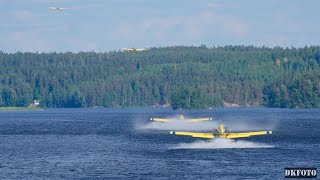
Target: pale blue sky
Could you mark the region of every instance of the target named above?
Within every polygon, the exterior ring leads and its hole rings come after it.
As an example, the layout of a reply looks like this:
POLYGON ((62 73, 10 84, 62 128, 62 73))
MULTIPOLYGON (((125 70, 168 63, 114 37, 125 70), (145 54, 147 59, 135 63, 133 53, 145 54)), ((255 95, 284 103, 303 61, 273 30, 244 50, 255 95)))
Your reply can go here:
POLYGON ((0 50, 5 52, 28 51, 50 52, 55 51, 61 52, 70 51, 76 52, 81 51, 105 51, 118 50, 125 47, 152 47, 182 45, 192 45, 197 46, 203 44, 210 46, 237 45, 247 45, 264 46, 300 47, 314 45, 320 45, 320 16, 318 10, 320 6, 320 0, 278 0, 165 0, 0 0, 0 50), (61 12, 55 12, 48 8, 52 6, 61 6, 67 9, 61 12))

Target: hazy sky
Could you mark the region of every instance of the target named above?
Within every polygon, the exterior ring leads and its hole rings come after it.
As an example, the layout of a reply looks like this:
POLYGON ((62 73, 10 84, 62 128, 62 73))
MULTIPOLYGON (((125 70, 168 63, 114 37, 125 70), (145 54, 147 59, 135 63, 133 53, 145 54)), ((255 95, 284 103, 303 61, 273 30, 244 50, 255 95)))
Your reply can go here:
POLYGON ((199 45, 204 44, 208 46, 237 45, 273 46, 292 47, 302 47, 306 45, 320 45, 320 15, 318 11, 320 4, 319 0, 222 0, 0 0, 0 51, 9 52, 23 51, 41 52, 56 51, 60 52, 71 51, 103 51, 118 50, 125 47, 152 47, 182 45, 199 45), (58 12, 48 9, 52 6, 63 6, 66 10, 58 12))

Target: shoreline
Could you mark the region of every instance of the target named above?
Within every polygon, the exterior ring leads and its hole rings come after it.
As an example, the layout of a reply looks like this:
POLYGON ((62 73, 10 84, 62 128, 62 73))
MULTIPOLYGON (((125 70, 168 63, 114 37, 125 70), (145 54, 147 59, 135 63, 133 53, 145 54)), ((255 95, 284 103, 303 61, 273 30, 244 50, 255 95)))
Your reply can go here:
POLYGON ((30 111, 43 110, 43 108, 33 107, 0 107, 0 112, 7 111, 30 111))

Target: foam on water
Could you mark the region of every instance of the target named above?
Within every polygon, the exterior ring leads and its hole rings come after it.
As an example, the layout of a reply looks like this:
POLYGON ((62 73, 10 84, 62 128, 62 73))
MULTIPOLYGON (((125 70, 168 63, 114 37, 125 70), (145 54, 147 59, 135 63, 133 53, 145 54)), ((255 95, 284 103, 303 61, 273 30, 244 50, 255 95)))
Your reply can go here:
MULTIPOLYGON (((218 128, 219 124, 224 124, 227 130, 231 130, 234 132, 250 131, 273 130, 277 129, 278 123, 276 118, 265 117, 261 120, 257 121, 257 120, 246 117, 230 117, 226 118, 222 121, 215 119, 212 121, 204 121, 196 123, 189 123, 186 121, 178 119, 176 116, 168 117, 165 118, 172 119, 172 121, 164 123, 160 122, 156 122, 150 121, 147 124, 144 117, 140 117, 135 119, 135 129, 140 130, 175 130, 198 131, 211 131, 218 128)), ((185 117, 186 119, 189 117, 185 117)))
POLYGON ((138 124, 136 125, 136 129, 147 130, 180 130, 199 131, 209 131, 207 130, 213 131, 211 130, 218 127, 218 123, 213 121, 209 121, 196 123, 189 123, 185 121, 181 120, 173 120, 173 121, 165 123, 159 122, 153 122, 146 124, 138 124))
POLYGON ((235 148, 273 148, 274 146, 262 143, 253 142, 242 140, 234 141, 230 139, 215 139, 211 141, 197 141, 190 143, 179 143, 179 144, 175 146, 170 148, 171 149, 216 149, 235 148))

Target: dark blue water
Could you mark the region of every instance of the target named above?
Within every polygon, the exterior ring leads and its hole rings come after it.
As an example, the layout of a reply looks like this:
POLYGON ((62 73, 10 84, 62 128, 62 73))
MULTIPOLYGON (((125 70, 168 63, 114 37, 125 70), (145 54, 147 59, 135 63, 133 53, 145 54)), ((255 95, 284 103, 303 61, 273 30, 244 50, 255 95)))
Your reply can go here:
POLYGON ((230 109, 217 109, 205 111, 174 111, 166 109, 51 109, 42 111, 14 112, 0 112, 0 179, 71 179, 75 178, 108 179, 126 178, 131 179, 249 179, 283 179, 285 167, 319 167, 320 161, 320 109, 243 109, 230 109), (143 129, 150 117, 163 117, 176 115, 182 113, 190 117, 199 117, 208 116, 213 117, 220 122, 228 124, 235 130, 245 122, 248 129, 262 129, 267 128, 273 130, 273 134, 269 136, 252 137, 245 140, 257 144, 262 143, 269 146, 269 148, 227 148, 219 149, 212 148, 204 149, 193 148, 181 149, 177 148, 181 143, 190 144, 199 141, 188 137, 175 136, 169 135, 168 130, 143 129))

